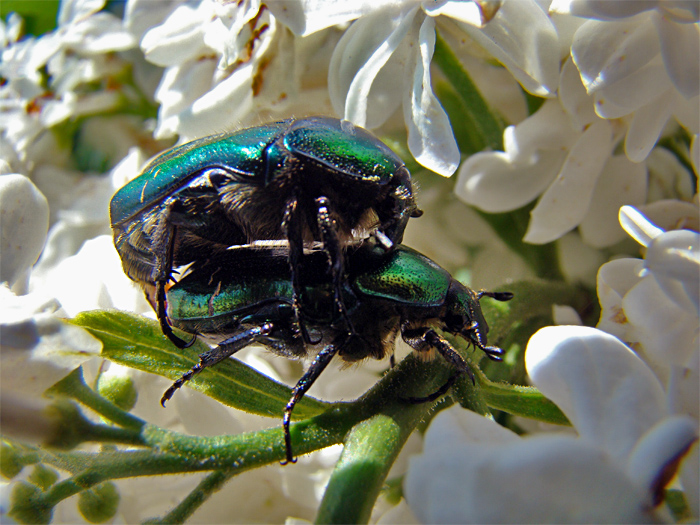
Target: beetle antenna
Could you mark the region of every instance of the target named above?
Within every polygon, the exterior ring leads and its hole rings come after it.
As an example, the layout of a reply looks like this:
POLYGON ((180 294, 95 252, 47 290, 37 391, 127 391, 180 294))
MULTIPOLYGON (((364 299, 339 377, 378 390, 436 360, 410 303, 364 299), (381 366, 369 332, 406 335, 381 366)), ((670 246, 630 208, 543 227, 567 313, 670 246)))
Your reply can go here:
POLYGON ((510 292, 490 292, 482 290, 482 291, 477 292, 477 299, 480 300, 482 296, 490 297, 498 301, 507 301, 511 300, 514 296, 514 294, 510 292))

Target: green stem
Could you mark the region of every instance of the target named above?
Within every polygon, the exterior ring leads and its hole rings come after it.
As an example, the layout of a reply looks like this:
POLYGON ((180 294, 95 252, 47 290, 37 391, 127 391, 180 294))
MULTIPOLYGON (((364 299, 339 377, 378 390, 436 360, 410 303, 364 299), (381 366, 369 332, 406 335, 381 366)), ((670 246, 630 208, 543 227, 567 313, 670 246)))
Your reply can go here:
POLYGON ((146 444, 140 431, 133 430, 98 424, 91 424, 87 429, 84 441, 111 443, 118 443, 126 445, 139 446, 143 446, 146 444))
POLYGON ((415 404, 401 400, 407 397, 419 397, 437 391, 449 377, 451 370, 438 360, 430 363, 424 363, 413 357, 407 357, 391 374, 391 379, 386 377, 361 400, 365 410, 370 409, 371 416, 354 425, 344 440, 344 450, 329 482, 316 518, 316 523, 367 523, 374 505, 390 469, 408 437, 415 428, 435 408, 436 402, 415 404))
POLYGON ((49 389, 46 393, 49 397, 62 396, 74 399, 109 420, 123 427, 140 431, 146 423, 144 421, 124 411, 116 405, 103 397, 85 384, 82 372, 82 367, 79 367, 59 382, 49 389))
POLYGON ((67 479, 52 485, 50 489, 41 494, 41 504, 53 507, 61 501, 105 481, 129 477, 179 473, 199 470, 205 470, 192 458, 180 457, 147 451, 111 451, 95 455, 85 455, 89 466, 83 468, 81 472, 67 479))
POLYGON ((345 447, 330 480, 316 519, 316 523, 367 523, 374 505, 388 472, 411 431, 418 421, 414 421, 416 409, 404 412, 402 417, 395 413, 393 417, 386 414, 378 414, 356 425, 350 432, 345 441, 345 447))

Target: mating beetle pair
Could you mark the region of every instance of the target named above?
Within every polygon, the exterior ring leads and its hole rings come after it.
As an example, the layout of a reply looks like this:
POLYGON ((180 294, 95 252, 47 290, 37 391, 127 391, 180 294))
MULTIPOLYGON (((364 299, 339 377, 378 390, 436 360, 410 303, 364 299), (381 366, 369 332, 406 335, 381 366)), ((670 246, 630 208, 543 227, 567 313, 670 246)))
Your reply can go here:
MULTIPOLYGON (((333 307, 334 293, 332 286, 320 279, 328 262, 322 251, 306 255, 301 271, 304 286, 301 295, 302 311, 310 330, 316 335, 320 350, 309 368, 296 385, 284 412, 283 423, 287 462, 294 462, 289 427, 292 410, 336 354, 347 363, 369 358, 381 359, 392 353, 398 333, 417 352, 424 353, 435 349, 460 374, 473 375, 466 361, 434 328, 460 337, 481 350, 491 359, 499 361, 503 353, 499 347, 487 346, 488 326, 482 314, 479 299, 484 295, 502 301, 512 298, 510 293, 475 292, 453 279, 448 272, 420 253, 401 245, 387 253, 366 243, 348 255, 347 278, 343 280, 343 295, 346 299, 347 313, 356 333, 348 333, 338 311, 333 307)), ((173 325, 187 332, 212 337, 219 345, 200 356, 200 362, 173 384, 162 397, 163 404, 188 380, 205 368, 213 366, 252 343, 263 344, 279 355, 290 357, 306 357, 307 349, 302 337, 294 328, 293 290, 286 252, 267 250, 239 249, 219 254, 210 261, 195 264, 189 273, 167 292, 168 315, 173 325)), ((457 375, 435 395, 417 401, 426 401, 444 393, 457 375)))
MULTIPOLYGON (((200 363, 180 378, 163 396, 163 404, 194 374, 225 359, 252 342, 263 343, 281 356, 306 357, 308 345, 321 348, 314 361, 295 387, 283 417, 287 463, 293 461, 289 424, 293 408, 336 354, 348 363, 370 357, 380 359, 391 352, 398 333, 418 353, 436 349, 458 372, 473 376, 466 362, 433 327, 458 336, 484 351, 491 359, 500 360, 503 351, 486 343, 487 326, 478 303, 482 295, 508 301, 510 293, 474 292, 460 284, 430 259, 400 244, 408 219, 422 215, 415 203, 410 175, 403 162, 376 137, 348 122, 322 116, 277 122, 228 134, 207 137, 173 149, 156 158, 140 176, 118 191, 109 205, 115 244, 127 275, 145 287, 165 335, 182 348, 189 344, 173 334, 170 323, 190 334, 212 337, 217 346, 200 356, 200 363), (284 239, 285 249, 249 249, 247 243, 284 239), (187 274, 165 293, 175 268, 191 264, 187 274), (303 253, 315 243, 320 243, 322 251, 303 253)), ((455 377, 429 399, 443 394, 455 377)))
POLYGON ((404 164, 388 147, 367 131, 348 122, 326 117, 282 121, 230 133, 207 137, 175 148, 157 157, 140 176, 119 190, 109 205, 115 244, 127 275, 147 288, 155 287, 157 315, 164 333, 179 347, 188 345, 172 333, 165 311, 165 289, 174 268, 211 256, 231 246, 262 240, 286 239, 289 244, 289 258, 295 315, 308 342, 298 301, 302 283, 299 276, 305 242, 321 241, 329 259, 336 307, 352 331, 341 296, 345 244, 372 231, 387 250, 401 242, 408 218, 422 214, 415 204, 409 173, 404 164))

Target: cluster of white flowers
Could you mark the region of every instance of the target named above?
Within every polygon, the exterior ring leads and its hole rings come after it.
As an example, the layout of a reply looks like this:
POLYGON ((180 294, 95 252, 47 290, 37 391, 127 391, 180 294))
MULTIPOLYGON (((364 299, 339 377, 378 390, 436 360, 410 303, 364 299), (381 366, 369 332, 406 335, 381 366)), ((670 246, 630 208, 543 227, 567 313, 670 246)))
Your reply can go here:
MULTIPOLYGON (((148 158, 173 143, 282 118, 329 113, 389 136, 403 130, 414 161, 445 178, 457 172, 453 200, 426 176, 418 200, 426 215, 408 226, 406 241, 451 269, 470 261, 473 282, 488 287, 533 274, 465 203, 490 214, 514 211, 536 201, 523 240, 534 245, 556 241, 565 275, 591 281, 597 270, 597 290, 602 312, 597 328, 563 326, 541 329, 529 342, 525 360, 531 382, 558 405, 574 425, 571 432, 542 431, 521 438, 481 416, 453 407, 436 415, 423 439, 413 438, 391 475, 405 475, 404 498, 396 508, 379 502, 372 519, 384 522, 639 522, 672 520, 666 508, 656 505, 671 465, 680 464, 676 486, 683 489, 691 515, 700 516, 699 460, 700 210, 698 192, 700 112, 700 3, 680 0, 522 0, 424 1, 414 0, 302 1, 127 0, 123 13, 110 12, 105 0, 62 0, 56 30, 36 37, 23 36, 21 17, 11 14, 0 25, 0 329, 3 415, 40 407, 42 392, 82 362, 88 374, 97 374, 99 344, 81 330, 59 321, 87 310, 112 307, 153 316, 139 289, 125 277, 111 238, 107 206, 114 191, 138 174, 148 158), (435 93, 442 78, 435 74, 436 34, 449 45, 493 111, 506 123, 502 151, 485 151, 461 159, 453 125, 435 93), (546 100, 531 115, 523 92, 546 100)), ((291 517, 312 520, 340 447, 334 447, 285 468, 273 466, 236 478, 194 517, 202 522, 280 522, 291 517)), ((158 425, 198 434, 236 433, 271 426, 269 421, 230 410, 186 388, 165 412, 157 405, 167 380, 113 366, 108 373, 133 376, 141 396, 133 412, 158 425)), ((121 480, 120 520, 133 523, 165 512, 199 482, 190 476, 151 481, 121 480)), ((383 364, 368 363, 361 368, 327 372, 310 393, 324 399, 353 399, 373 384, 383 364)), ((241 358, 272 377, 292 384, 300 374, 295 364, 254 351, 244 351, 241 358)), ((79 520, 74 503, 66 502, 53 517, 63 522, 79 520)), ((4 512, 11 483, 3 488, 0 509, 4 512)))

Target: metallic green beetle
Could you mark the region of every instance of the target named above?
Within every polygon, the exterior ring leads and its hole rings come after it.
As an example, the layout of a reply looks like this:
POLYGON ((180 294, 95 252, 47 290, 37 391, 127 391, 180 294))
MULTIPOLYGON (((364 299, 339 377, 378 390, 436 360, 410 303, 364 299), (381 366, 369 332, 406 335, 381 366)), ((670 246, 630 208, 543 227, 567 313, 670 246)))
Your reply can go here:
MULTIPOLYGON (((331 286, 320 278, 326 265, 324 252, 310 254, 302 268, 301 306, 311 331, 317 334, 319 351, 308 370, 295 386, 283 416, 287 462, 294 462, 289 427, 292 410, 336 354, 347 363, 369 358, 381 359, 392 354, 397 334, 417 352, 427 352, 434 349, 457 371, 447 384, 432 396, 416 401, 426 401, 444 394, 459 374, 465 373, 474 379, 467 362, 435 329, 458 336, 482 350, 491 359, 499 361, 503 353, 500 348, 487 345, 488 326, 482 314, 479 299, 486 295, 502 302, 513 297, 511 293, 475 292, 452 278, 449 273, 427 257, 402 245, 387 253, 366 243, 349 255, 343 291, 349 317, 355 328, 354 335, 348 332, 334 307, 334 294, 331 286)), ((200 362, 173 384, 162 397, 163 405, 187 381, 203 369, 215 365, 251 343, 263 344, 279 355, 290 357, 306 357, 307 349, 302 338, 294 328, 293 291, 286 253, 267 250, 237 249, 195 265, 190 273, 168 291, 168 315, 173 325, 189 333, 206 336, 218 345, 200 356, 200 362)))
POLYGON ((299 277, 304 245, 314 241, 321 241, 329 259, 336 306, 352 331, 341 297, 345 245, 372 232, 388 251, 401 241, 408 219, 422 214, 415 204, 410 175, 404 164, 388 147, 367 131, 348 122, 328 117, 311 117, 298 120, 288 120, 200 139, 172 149, 156 158, 141 175, 119 190, 110 203, 111 223, 116 247, 127 275, 156 296, 157 313, 163 332, 179 347, 187 344, 172 333, 165 311, 165 288, 174 268, 208 257, 229 247, 262 240, 288 239, 294 311, 305 338, 309 342, 301 317, 299 293, 303 284, 299 277))

